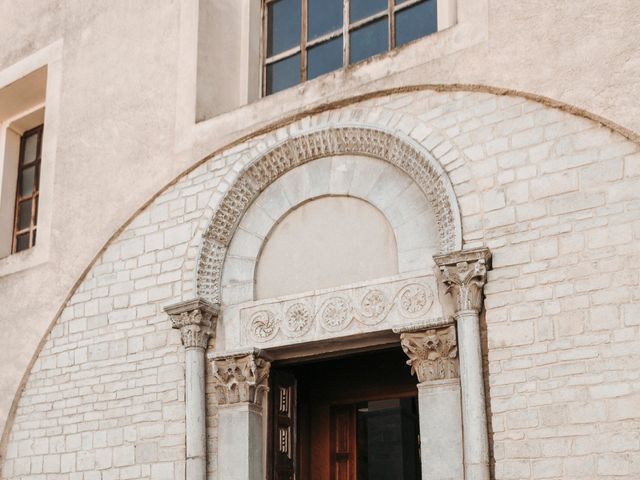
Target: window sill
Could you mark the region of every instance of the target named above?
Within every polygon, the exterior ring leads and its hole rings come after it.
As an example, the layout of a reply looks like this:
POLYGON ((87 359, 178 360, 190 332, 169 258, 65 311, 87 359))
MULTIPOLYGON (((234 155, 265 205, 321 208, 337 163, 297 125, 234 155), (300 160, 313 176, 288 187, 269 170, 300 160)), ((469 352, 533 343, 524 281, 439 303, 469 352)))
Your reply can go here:
POLYGON ((46 245, 36 244, 35 246, 29 249, 0 258, 0 278, 8 275, 32 268, 47 262, 49 258, 49 250, 46 245))

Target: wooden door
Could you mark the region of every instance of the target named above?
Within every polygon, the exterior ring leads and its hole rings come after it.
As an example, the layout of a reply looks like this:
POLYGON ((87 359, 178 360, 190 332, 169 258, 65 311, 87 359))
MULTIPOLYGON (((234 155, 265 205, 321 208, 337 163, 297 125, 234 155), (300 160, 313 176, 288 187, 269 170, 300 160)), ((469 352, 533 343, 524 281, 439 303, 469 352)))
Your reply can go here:
POLYGON ((330 458, 331 480, 356 480, 356 438, 355 405, 340 405, 331 407, 330 412, 331 432, 330 437, 330 458))
POLYGON ((296 462, 296 412, 297 404, 296 379, 291 373, 275 370, 271 373, 271 413, 270 417, 272 422, 271 432, 272 434, 270 455, 272 472, 270 477, 274 480, 295 480, 296 462))

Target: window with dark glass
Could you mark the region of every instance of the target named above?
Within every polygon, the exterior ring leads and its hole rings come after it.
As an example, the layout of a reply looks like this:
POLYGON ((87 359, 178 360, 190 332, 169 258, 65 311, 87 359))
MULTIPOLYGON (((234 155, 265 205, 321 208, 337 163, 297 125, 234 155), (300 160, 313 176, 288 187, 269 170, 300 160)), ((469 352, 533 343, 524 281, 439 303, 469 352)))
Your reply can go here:
POLYGON ((16 253, 34 247, 36 240, 38 208, 42 137, 43 127, 42 125, 24 133, 21 137, 19 159, 18 180, 16 192, 15 215, 13 234, 12 251, 16 253))
POLYGON ((437 31, 437 0, 264 0, 265 42, 263 79, 263 94, 268 95, 348 65, 357 63, 437 31))

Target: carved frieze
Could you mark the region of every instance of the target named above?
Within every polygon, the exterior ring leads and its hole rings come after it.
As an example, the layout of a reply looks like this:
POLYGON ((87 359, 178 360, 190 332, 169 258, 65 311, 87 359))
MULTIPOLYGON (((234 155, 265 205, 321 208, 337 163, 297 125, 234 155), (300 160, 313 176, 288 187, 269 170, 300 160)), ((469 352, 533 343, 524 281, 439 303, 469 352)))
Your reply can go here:
POLYGON ((202 249, 197 268, 197 290, 199 295, 215 302, 220 302, 220 278, 225 254, 236 228, 247 208, 268 185, 293 168, 316 159, 335 155, 354 154, 365 155, 386 161, 402 170, 415 181, 433 208, 440 242, 439 249, 445 252, 458 248, 460 237, 457 207, 445 173, 441 169, 437 161, 399 137, 375 129, 348 127, 323 130, 292 138, 271 150, 248 166, 227 192, 213 216, 212 220, 203 236, 202 249))
POLYGON ((215 387, 219 405, 228 405, 244 402, 254 404, 258 406, 262 404, 264 393, 268 391, 268 378, 270 367, 270 362, 263 358, 256 352, 245 352, 222 357, 212 357, 213 374, 215 379, 215 387))
POLYGON ((454 378, 459 377, 459 372, 457 356, 457 344, 455 327, 451 325, 444 328, 432 329, 416 332, 409 332, 401 333, 401 347, 409 359, 406 363, 411 366, 411 373, 416 375, 420 383, 430 381, 454 378))
POLYGON ((247 305, 240 309, 240 316, 242 327, 242 337, 237 348, 251 345, 270 346, 298 341, 387 328, 409 323, 418 319, 441 317, 440 305, 434 306, 435 279, 432 274, 415 277, 391 279, 377 283, 369 282, 360 286, 348 287, 292 297, 282 300, 266 302, 262 301, 247 305))
POLYGON ((209 338, 215 336, 215 328, 219 310, 219 306, 200 299, 195 299, 165 308, 165 312, 169 315, 172 324, 172 328, 180 330, 182 342, 185 348, 196 347, 206 349, 209 338))
POLYGON ((491 256, 489 249, 485 248, 476 249, 435 256, 434 259, 440 270, 442 281, 447 288, 446 292, 452 295, 455 305, 455 312, 470 311, 479 313, 482 308, 483 300, 483 288, 486 281, 486 275, 491 256))

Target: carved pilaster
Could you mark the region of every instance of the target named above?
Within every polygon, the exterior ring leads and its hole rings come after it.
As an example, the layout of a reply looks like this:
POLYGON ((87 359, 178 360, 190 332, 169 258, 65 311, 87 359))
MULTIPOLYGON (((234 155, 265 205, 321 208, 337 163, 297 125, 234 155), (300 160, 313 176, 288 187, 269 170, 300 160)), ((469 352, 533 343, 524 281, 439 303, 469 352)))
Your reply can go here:
POLYGON ((411 373, 416 375, 420 383, 437 380, 455 378, 459 377, 456 334, 455 327, 451 325, 444 328, 413 332, 401 333, 401 347, 409 359, 406 363, 411 366, 411 373))
POLYGON ((480 248, 472 250, 455 252, 447 254, 434 256, 434 260, 439 268, 441 275, 441 279, 447 288, 446 292, 452 295, 454 300, 456 313, 464 311, 472 311, 476 313, 481 312, 483 301, 483 288, 486 282, 486 273, 490 265, 491 254, 488 248, 480 248))
POLYGON ((169 315, 173 329, 180 329, 182 342, 185 348, 196 347, 206 349, 209 338, 215 336, 215 330, 219 309, 219 305, 210 303, 201 299, 196 299, 184 302, 165 308, 165 312, 169 315))
POLYGON ((268 378, 270 367, 270 362, 260 356, 257 350, 224 356, 212 357, 213 374, 216 382, 215 386, 219 405, 226 405, 245 402, 261 406, 264 394, 268 390, 268 378))

